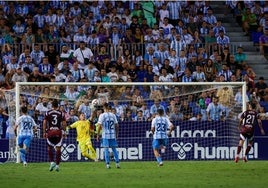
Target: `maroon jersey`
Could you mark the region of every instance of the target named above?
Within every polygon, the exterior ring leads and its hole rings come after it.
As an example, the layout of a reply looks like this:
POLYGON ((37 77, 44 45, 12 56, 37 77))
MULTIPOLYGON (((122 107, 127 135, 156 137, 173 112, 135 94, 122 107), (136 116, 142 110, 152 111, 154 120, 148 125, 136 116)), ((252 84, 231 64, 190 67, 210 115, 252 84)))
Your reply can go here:
POLYGON ((250 135, 254 134, 254 129, 255 127, 258 123, 258 121, 257 121, 259 117, 258 113, 252 110, 248 110, 244 112, 243 112, 241 116, 241 119, 243 119, 241 127, 241 133, 244 134, 250 134, 250 135))
POLYGON ((47 133, 49 138, 50 137, 61 137, 62 135, 62 122, 65 121, 65 117, 63 113, 61 111, 57 110, 50 110, 46 112, 45 117, 44 117, 47 122, 48 126, 47 133))

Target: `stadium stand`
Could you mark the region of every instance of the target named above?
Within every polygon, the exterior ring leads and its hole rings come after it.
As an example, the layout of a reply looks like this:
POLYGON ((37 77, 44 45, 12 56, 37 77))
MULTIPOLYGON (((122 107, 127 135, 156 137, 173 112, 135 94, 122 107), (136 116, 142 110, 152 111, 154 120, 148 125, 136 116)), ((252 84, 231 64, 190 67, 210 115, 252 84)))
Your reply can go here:
MULTIPOLYGON (((264 82, 266 82, 267 61, 264 56, 260 55, 258 41, 252 30, 249 36, 245 36, 239 21, 239 12, 235 1, 179 1, 171 2, 157 1, 151 4, 139 3, 132 1, 101 1, 85 2, 81 3, 77 2, 57 1, 9 2, 1 1, 0 6, 0 43, 2 48, 0 66, 0 84, 3 89, 14 89, 14 81, 24 80, 20 76, 21 69, 24 76, 28 77, 28 81, 92 81, 96 82, 123 81, 158 81, 162 79, 162 72, 166 72, 170 81, 178 82, 186 80, 184 75, 189 75, 191 81, 197 81, 201 79, 192 77, 192 73, 200 66, 201 71, 209 58, 213 60, 216 72, 208 81, 218 81, 222 65, 227 64, 236 76, 237 81, 243 81, 245 74, 253 84, 258 81, 258 77, 264 77, 264 82), (232 55, 235 57, 240 49, 246 60, 237 65, 232 66, 232 55), (179 6, 180 15, 172 14, 172 7, 179 6), (209 30, 216 30, 216 36, 208 36, 209 30), (42 63, 44 57, 52 68, 47 68, 46 64, 42 63), (28 56, 32 59, 32 64, 26 66, 28 56), (166 10, 170 10, 170 18, 165 18, 166 10), (152 15, 150 11, 153 7, 156 14, 152 15), (190 62, 186 67, 185 60, 190 62), (199 33, 193 30, 199 28, 199 33), (164 20, 156 20, 161 17, 164 20), (162 8, 163 2, 166 7, 162 8), (129 24, 129 29, 125 26, 129 24), (218 37, 222 34, 223 38, 218 37)), ((245 1, 241 15, 246 7, 253 11, 255 6, 254 2, 245 1)), ((258 15, 260 20, 265 14, 267 3, 263 1, 260 5, 264 10, 258 15)), ((8 119, 3 112, 8 111, 1 105, 4 131, 6 127, 4 122, 8 119)), ((230 75, 222 80, 233 81, 230 75)), ((164 95, 156 89, 154 95, 164 95)))

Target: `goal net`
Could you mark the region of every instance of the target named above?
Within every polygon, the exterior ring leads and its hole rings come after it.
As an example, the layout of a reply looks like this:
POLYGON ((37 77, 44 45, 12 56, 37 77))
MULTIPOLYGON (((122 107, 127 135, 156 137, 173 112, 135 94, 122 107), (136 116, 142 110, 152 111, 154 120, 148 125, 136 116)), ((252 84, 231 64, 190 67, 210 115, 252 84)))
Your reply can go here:
POLYGON ((1 142, 1 158, 0 163, 5 162, 12 162, 16 161, 17 157, 16 152, 17 147, 15 133, 14 131, 15 125, 16 110, 15 103, 15 90, 8 90, 0 89, 0 108, 1 114, 5 114, 3 115, 0 121, 0 138, 2 137, 2 139, 0 139, 1 142))
MULTIPOLYGON (((150 133, 151 121, 155 115, 157 108, 163 108, 165 113, 174 124, 175 129, 169 139, 166 151, 162 156, 164 160, 229 160, 234 158, 237 144, 239 139, 237 127, 239 114, 245 109, 246 87, 244 82, 216 82, 172 83, 168 82, 148 83, 124 83, 120 82, 112 83, 62 83, 52 82, 50 83, 16 83, 16 90, 14 95, 9 100, 8 105, 11 116, 15 115, 15 119, 20 116, 20 105, 27 105, 31 116, 35 119, 36 123, 41 126, 46 111, 51 108, 51 101, 57 98, 60 102, 60 109, 65 113, 68 125, 73 123, 79 112, 85 113, 87 118, 93 116, 93 122, 96 123, 98 115, 102 110, 102 104, 107 102, 112 106, 112 110, 116 115, 120 124, 118 141, 119 147, 117 148, 120 160, 133 161, 153 161, 155 160, 152 150, 152 138, 150 133)), ((61 161, 81 161, 88 160, 81 156, 76 140, 76 131, 71 128, 67 137, 63 142, 61 161)), ((46 146, 46 141, 42 137, 42 129, 38 129, 37 133, 31 144, 30 151, 28 157, 28 162, 43 162, 48 161, 46 146)), ((103 160, 103 150, 95 139, 96 135, 92 135, 92 142, 99 159, 103 160)), ((254 149, 248 154, 254 156, 254 149)))

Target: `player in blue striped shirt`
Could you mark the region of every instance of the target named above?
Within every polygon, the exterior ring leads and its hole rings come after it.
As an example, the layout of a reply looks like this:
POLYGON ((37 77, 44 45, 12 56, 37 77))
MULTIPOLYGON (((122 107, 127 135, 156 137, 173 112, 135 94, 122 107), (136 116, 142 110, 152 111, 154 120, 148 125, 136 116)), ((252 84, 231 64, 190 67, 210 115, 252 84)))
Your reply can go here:
POLYGON ((97 124, 98 124, 97 133, 97 140, 99 140, 100 131, 102 130, 102 143, 101 145, 104 149, 105 147, 104 154, 106 165, 106 166, 109 170, 110 166, 110 161, 109 148, 113 148, 112 149, 116 164, 116 168, 120 168, 118 154, 116 148, 118 146, 116 140, 118 136, 118 130, 119 128, 117 119, 115 115, 110 111, 111 109, 110 105, 107 103, 105 103, 104 106, 104 113, 100 114, 97 124))
POLYGON ((23 106, 21 109, 22 115, 17 119, 15 129, 15 134, 17 131, 18 137, 18 144, 20 148, 19 151, 20 151, 20 155, 21 161, 22 161, 24 166, 27 166, 26 157, 26 153, 28 152, 32 138, 34 137, 34 133, 36 130, 37 125, 36 124, 32 117, 27 114, 28 112, 28 110, 26 106, 23 106), (18 128, 18 132, 17 130, 18 128))
POLYGON ((164 110, 162 109, 158 109, 157 111, 158 115, 152 120, 151 129, 151 130, 153 134, 153 140, 152 145, 154 153, 155 156, 159 166, 163 166, 163 164, 161 156, 159 153, 159 149, 161 149, 161 153, 164 153, 167 145, 168 140, 168 136, 170 136, 172 131, 174 128, 173 124, 170 121, 168 117, 164 115, 164 110))

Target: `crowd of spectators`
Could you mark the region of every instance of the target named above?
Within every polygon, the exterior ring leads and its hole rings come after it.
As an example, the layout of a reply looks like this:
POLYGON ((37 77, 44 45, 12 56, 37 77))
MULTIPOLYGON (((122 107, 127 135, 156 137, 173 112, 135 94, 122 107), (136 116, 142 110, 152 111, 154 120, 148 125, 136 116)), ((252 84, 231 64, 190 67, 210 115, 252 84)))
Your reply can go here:
MULTIPOLYGON (((235 51, 231 51, 231 42, 228 36, 228 30, 221 24, 221 18, 216 17, 210 1, 62 1, 0 1, 0 45, 2 46, 0 62, 0 86, 2 90, 13 89, 16 82, 152 82, 226 82, 247 81, 247 94, 250 99, 255 91, 259 101, 262 105, 264 113, 268 111, 266 106, 268 95, 267 85, 262 81, 255 83, 256 75, 253 70, 247 63, 247 56, 243 51, 243 47, 238 46, 235 51)), ((209 113, 212 105, 218 102, 222 103, 219 91, 198 93, 198 95, 190 95, 185 98, 175 97, 186 91, 182 88, 165 86, 115 87, 92 87, 81 86, 75 87, 47 87, 43 90, 36 86, 24 89, 37 96, 33 100, 21 95, 21 104, 27 103, 31 112, 41 122, 43 112, 49 108, 49 100, 56 97, 63 99, 61 108, 65 111, 69 119, 79 112, 85 112, 88 118, 93 114, 90 102, 94 99, 110 101, 119 119, 136 121, 141 120, 150 120, 153 116, 155 109, 162 105, 166 113, 175 120, 211 120, 209 113), (111 101, 109 96, 119 96, 111 101), (126 104, 120 101, 131 101, 126 104), (150 99, 149 103, 143 99, 150 99)), ((253 35, 256 30, 261 32, 259 44, 262 54, 267 54, 268 14, 268 2, 240 1, 226 1, 226 12, 230 8, 232 13, 247 35, 253 35), (257 17, 256 24, 247 19, 248 10, 257 17)), ((224 113, 214 120, 221 120, 229 115, 230 106, 222 104, 224 113)), ((237 93, 224 91, 235 99, 237 93)), ((5 106, 1 106, 2 117, 4 117, 5 106)), ((242 101, 238 94, 235 102, 242 101)))

